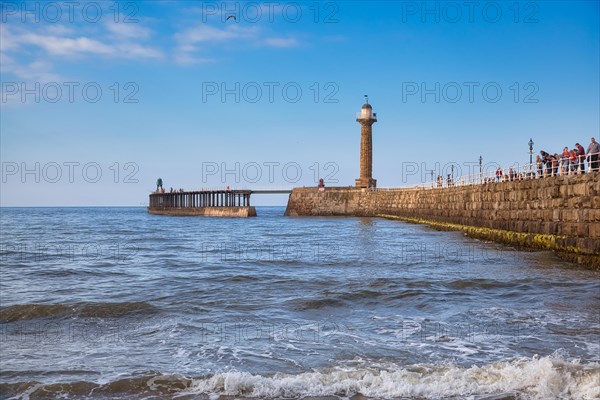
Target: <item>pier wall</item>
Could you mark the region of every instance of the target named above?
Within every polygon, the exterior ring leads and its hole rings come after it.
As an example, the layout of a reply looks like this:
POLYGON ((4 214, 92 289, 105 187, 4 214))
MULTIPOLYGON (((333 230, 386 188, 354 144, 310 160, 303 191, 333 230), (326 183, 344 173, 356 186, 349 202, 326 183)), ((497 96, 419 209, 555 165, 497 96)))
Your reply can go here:
POLYGON ((202 216, 225 217, 253 217, 257 216, 255 206, 233 206, 229 207, 210 207, 188 208, 166 208, 158 209, 148 207, 148 213, 158 215, 183 216, 202 216))
POLYGON ((524 246, 559 250, 577 257, 584 263, 590 263, 588 256, 592 256, 592 264, 598 263, 600 256, 600 172, 581 175, 553 177, 539 179, 435 189, 404 189, 371 191, 367 189, 348 188, 325 188, 324 192, 316 188, 298 188, 293 190, 289 198, 285 215, 292 216, 387 216, 412 222, 427 223, 438 228, 477 227, 489 230, 480 229, 479 237, 496 240, 500 237, 506 237, 505 242, 524 246))

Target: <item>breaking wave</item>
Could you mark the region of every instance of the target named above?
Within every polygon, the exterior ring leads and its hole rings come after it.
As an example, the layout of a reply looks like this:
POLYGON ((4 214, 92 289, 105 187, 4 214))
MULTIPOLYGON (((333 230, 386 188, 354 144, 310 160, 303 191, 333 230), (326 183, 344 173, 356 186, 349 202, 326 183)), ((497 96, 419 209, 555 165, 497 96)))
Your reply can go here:
POLYGON ((167 375, 150 372, 138 377, 122 379, 104 384, 85 382, 42 384, 38 382, 25 382, 0 385, 1 392, 14 398, 35 399, 50 395, 68 398, 104 398, 114 396, 124 396, 137 399, 150 396, 161 398, 189 398, 194 395, 207 395, 215 399, 225 396, 238 396, 268 398, 295 398, 333 396, 344 398, 360 395, 370 398, 393 399, 462 399, 468 397, 480 399, 571 399, 580 400, 597 399, 600 395, 600 363, 581 364, 577 361, 568 361, 555 356, 518 359, 479 366, 461 367, 454 365, 433 365, 419 364, 401 367, 376 368, 338 367, 307 372, 295 375, 279 373, 267 376, 237 371, 224 372, 204 377, 189 378, 179 375, 167 375))

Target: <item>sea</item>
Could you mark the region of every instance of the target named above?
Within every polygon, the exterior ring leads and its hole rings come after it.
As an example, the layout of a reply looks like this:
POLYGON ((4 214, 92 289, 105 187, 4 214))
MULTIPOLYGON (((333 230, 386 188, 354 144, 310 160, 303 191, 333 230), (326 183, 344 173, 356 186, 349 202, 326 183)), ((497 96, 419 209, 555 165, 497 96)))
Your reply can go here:
POLYGON ((550 251, 531 252, 469 238, 460 233, 436 231, 426 226, 376 218, 284 217, 284 207, 257 207, 257 218, 174 217, 149 215, 144 207, 90 208, 2 208, 0 216, 0 399, 229 399, 240 398, 284 399, 450 399, 495 400, 524 399, 600 399, 600 273, 563 261, 550 251))

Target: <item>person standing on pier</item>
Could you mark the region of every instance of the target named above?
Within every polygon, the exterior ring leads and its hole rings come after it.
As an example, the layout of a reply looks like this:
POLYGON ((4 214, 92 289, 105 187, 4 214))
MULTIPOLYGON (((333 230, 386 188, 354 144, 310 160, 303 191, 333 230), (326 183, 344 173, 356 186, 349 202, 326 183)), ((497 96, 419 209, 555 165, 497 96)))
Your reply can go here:
POLYGON ((586 153, 584 148, 578 143, 575 144, 578 156, 578 168, 582 174, 585 173, 585 155, 586 153))
POLYGON ((496 177, 496 181, 499 182, 503 179, 503 173, 500 167, 498 167, 495 173, 496 177))
POLYGON ((577 173, 578 165, 577 158, 577 150, 573 149, 570 152, 569 160, 570 164, 570 170, 569 174, 572 175, 576 175, 577 173))
POLYGON ((536 155, 536 160, 537 172, 538 170, 537 176, 538 178, 542 178, 543 177, 544 169, 544 164, 540 155, 536 155))
POLYGON ((561 154, 561 175, 568 175, 569 171, 570 157, 570 153, 568 147, 565 146, 562 153, 561 154))
POLYGON ((600 162, 600 143, 596 142, 595 137, 591 137, 591 142, 588 147, 587 152, 589 159, 590 164, 589 165, 589 171, 598 171, 600 162))
POLYGON ((545 166, 545 177, 552 176, 553 166, 553 156, 550 154, 544 151, 540 151, 541 156, 543 162, 545 166))
POLYGON ((555 154, 551 156, 552 160, 552 176, 557 176, 559 175, 559 171, 560 157, 557 152, 555 154))
POLYGON ((516 174, 514 170, 510 166, 508 173, 508 177, 509 181, 514 181, 516 177, 516 174))

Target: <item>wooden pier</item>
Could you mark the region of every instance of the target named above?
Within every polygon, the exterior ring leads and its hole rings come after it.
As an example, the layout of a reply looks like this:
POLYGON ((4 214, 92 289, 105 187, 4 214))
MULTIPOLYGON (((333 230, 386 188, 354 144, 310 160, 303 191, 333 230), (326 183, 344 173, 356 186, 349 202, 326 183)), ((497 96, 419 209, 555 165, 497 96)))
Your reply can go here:
POLYGON ((149 194, 149 202, 148 213, 164 215, 195 216, 249 217, 256 216, 256 212, 255 207, 250 206, 250 196, 253 191, 247 190, 208 190, 206 191, 190 191, 162 193, 157 192, 149 194))

